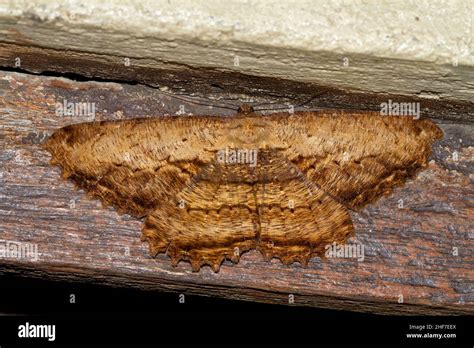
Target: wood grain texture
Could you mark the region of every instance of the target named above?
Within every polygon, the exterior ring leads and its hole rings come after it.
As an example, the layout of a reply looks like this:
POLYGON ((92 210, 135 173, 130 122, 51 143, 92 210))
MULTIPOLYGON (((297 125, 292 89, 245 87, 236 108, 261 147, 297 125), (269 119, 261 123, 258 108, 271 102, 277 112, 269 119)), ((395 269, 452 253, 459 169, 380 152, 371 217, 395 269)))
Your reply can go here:
MULTIPOLYGON (((242 73, 225 71, 209 68, 198 69, 186 66, 163 62, 164 66, 156 66, 156 61, 147 67, 133 64, 129 67, 124 67, 124 59, 131 57, 99 54, 90 51, 86 52, 77 51, 72 48, 68 50, 58 50, 32 45, 30 41, 19 32, 15 43, 0 42, 0 66, 18 70, 16 59, 21 58, 21 70, 38 73, 57 74, 71 74, 76 78, 100 79, 126 83, 138 83, 157 88, 165 86, 177 94, 184 90, 188 93, 203 96, 212 95, 216 98, 228 98, 235 101, 236 96, 245 95, 252 99, 262 102, 278 102, 280 107, 290 104, 296 106, 303 102, 312 109, 321 108, 353 108, 356 104, 358 109, 365 110, 380 111, 380 104, 390 99, 405 102, 408 96, 382 93, 366 93, 355 90, 351 91, 313 83, 307 83, 266 76, 254 76, 242 73)), ((410 102, 420 102, 423 115, 432 119, 474 123, 474 102, 445 99, 434 93, 434 98, 421 98, 418 94, 409 96, 410 102)), ((195 115, 204 114, 195 106, 191 107, 195 115)), ((370 69, 377 69, 378 65, 372 65, 370 69)), ((431 94, 427 85, 426 93, 431 94)), ((408 62, 410 70, 414 66, 408 62)), ((155 104, 153 111, 157 112, 155 104)))
MULTIPOLYGON (((127 215, 119 215, 112 209, 103 209, 98 201, 87 199, 82 191, 76 191, 73 184, 59 178, 60 171, 48 164, 50 156, 40 146, 55 129, 89 120, 83 117, 59 117, 55 115, 55 103, 66 99, 72 101, 97 101, 97 120, 120 119, 150 115, 153 110, 158 114, 174 114, 182 102, 141 86, 127 86, 109 83, 78 83, 56 78, 35 77, 13 73, 0 73, 1 159, 0 239, 38 245, 39 259, 3 257, 0 261, 0 272, 19 273, 26 276, 92 282, 246 300, 274 303, 288 303, 288 294, 294 294, 296 305, 385 313, 418 314, 457 314, 474 312, 473 229, 473 188, 472 184, 473 128, 467 124, 439 124, 446 137, 434 146, 434 154, 425 171, 402 187, 359 212, 350 212, 357 234, 353 239, 366 247, 364 261, 333 258, 323 261, 314 257, 305 269, 296 264, 287 266, 276 260, 266 263, 258 252, 249 250, 236 266, 226 260, 217 274, 207 267, 194 274, 187 264, 181 263, 174 269, 165 255, 158 255, 156 259, 149 257, 148 248, 140 240, 140 221, 127 215), (398 303, 401 294, 404 303, 398 303)), ((194 114, 220 114, 222 110, 195 106, 194 114)))

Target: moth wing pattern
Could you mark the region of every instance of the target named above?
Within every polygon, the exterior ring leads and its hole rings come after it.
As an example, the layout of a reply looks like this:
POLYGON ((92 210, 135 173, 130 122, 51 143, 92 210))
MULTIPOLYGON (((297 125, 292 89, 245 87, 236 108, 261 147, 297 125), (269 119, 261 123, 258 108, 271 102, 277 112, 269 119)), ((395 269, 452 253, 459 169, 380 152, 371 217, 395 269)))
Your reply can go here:
POLYGON ((56 131, 44 146, 52 155, 51 163, 62 167, 64 178, 69 178, 105 205, 114 205, 119 212, 146 218, 141 239, 148 242, 151 255, 165 252, 176 266, 181 260, 190 262, 194 271, 208 264, 216 273, 225 259, 238 262, 242 253, 252 249, 258 249, 267 260, 278 258, 285 264, 296 262, 306 265, 312 256, 324 256, 325 246, 335 243, 344 243, 355 233, 349 210, 357 210, 386 194, 427 166, 433 142, 443 136, 442 132, 431 120, 419 120, 408 117, 382 116, 373 112, 306 112, 273 114, 269 116, 240 114, 233 118, 194 116, 95 122, 72 125, 56 131), (230 148, 254 149, 259 153, 256 163, 222 163, 216 155, 220 150, 230 148))
POLYGON ((278 257, 286 266, 296 261, 303 265, 307 265, 311 257, 316 256, 324 257, 326 245, 334 242, 339 243, 344 243, 354 234, 354 230, 351 218, 346 208, 334 200, 323 191, 306 178, 302 172, 279 152, 275 151, 262 151, 261 158, 262 187, 258 190, 259 198, 258 214, 260 223, 257 248, 267 260, 278 257))
POLYGON ((176 196, 175 200, 167 202, 161 205, 146 218, 142 234, 142 240, 149 243, 151 256, 164 252, 171 258, 173 266, 182 260, 190 262, 194 271, 199 270, 202 265, 209 265, 217 272, 225 258, 238 263, 241 253, 256 248, 255 218, 253 194, 250 186, 245 185, 245 169, 239 173, 235 173, 230 166, 223 165, 215 161, 202 169, 176 196))
POLYGON ((284 138, 292 138, 291 147, 283 152, 308 178, 332 197, 350 209, 357 210, 391 192, 393 188, 402 184, 427 165, 432 143, 444 135, 433 121, 405 116, 382 116, 374 112, 349 114, 341 112, 327 113, 303 112, 290 117, 276 118, 275 130, 284 138))
POLYGON ((71 125, 60 129, 53 134, 43 146, 52 154, 50 164, 61 166, 63 179, 70 179, 79 187, 85 190, 91 197, 100 199, 105 206, 112 205, 121 213, 126 213, 136 217, 142 217, 153 211, 160 202, 170 199, 183 188, 188 181, 207 163, 212 160, 213 155, 206 150, 219 131, 219 126, 213 118, 171 117, 160 117, 162 118, 91 122, 71 125), (210 128, 215 133, 208 133, 210 128))
POLYGON ((149 242, 151 255, 166 251, 175 266, 181 260, 189 261, 196 272, 202 265, 210 265, 216 272, 225 258, 238 263, 241 254, 247 250, 258 249, 268 261, 274 257, 279 258, 285 265, 297 261, 306 265, 313 255, 324 255, 324 246, 335 241, 343 243, 354 233, 351 219, 346 209, 304 178, 296 167, 275 151, 265 150, 259 152, 259 160, 254 169, 247 164, 227 165, 215 162, 207 166, 177 195, 176 202, 170 202, 158 208, 146 219, 141 239, 149 242))

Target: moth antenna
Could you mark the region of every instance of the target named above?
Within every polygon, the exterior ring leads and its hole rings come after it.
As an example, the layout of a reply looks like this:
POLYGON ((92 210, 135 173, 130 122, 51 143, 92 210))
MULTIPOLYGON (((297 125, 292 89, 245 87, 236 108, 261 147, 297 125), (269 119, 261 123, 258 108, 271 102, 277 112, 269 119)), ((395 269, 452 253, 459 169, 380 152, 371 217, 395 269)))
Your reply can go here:
POLYGON ((239 107, 232 104, 222 105, 218 105, 218 106, 211 104, 203 103, 193 98, 189 97, 184 97, 180 95, 175 94, 163 91, 159 92, 163 94, 177 99, 180 100, 197 105, 208 106, 219 108, 230 109, 228 110, 238 111, 239 107))
MULTIPOLYGON (((305 101, 293 107, 294 109, 299 108, 305 105, 306 105, 318 97, 328 92, 330 88, 326 88, 320 92, 312 96, 312 97, 305 101)), ((265 111, 284 110, 288 110, 289 108, 290 107, 271 108, 255 109, 255 107, 260 106, 258 105, 272 104, 276 104, 274 103, 264 103, 260 104, 254 105, 255 112, 256 111, 265 111)))

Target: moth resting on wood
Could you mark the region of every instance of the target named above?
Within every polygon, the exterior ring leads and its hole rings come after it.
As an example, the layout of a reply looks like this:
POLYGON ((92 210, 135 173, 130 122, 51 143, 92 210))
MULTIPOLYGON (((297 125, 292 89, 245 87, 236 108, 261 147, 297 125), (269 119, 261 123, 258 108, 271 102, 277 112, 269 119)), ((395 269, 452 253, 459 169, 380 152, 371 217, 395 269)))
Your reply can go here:
POLYGON ((98 198, 106 205, 112 205, 121 213, 126 213, 138 218, 146 217, 141 238, 149 243, 150 254, 166 253, 174 266, 181 260, 190 262, 194 271, 209 264, 216 273, 225 258, 237 263, 244 252, 253 249, 259 250, 265 259, 278 258, 286 265, 298 261, 305 266, 313 255, 323 256, 326 244, 344 243, 354 232, 349 210, 359 210, 404 182, 427 164, 433 142, 443 136, 441 131, 431 120, 418 120, 408 117, 384 116, 370 112, 314 112, 278 113, 266 116, 257 114, 248 107, 240 110, 236 116, 228 118, 208 116, 185 116, 94 122, 71 125, 58 130, 46 142, 45 147, 52 155, 51 164, 61 166, 64 178, 69 178, 93 197, 98 198))

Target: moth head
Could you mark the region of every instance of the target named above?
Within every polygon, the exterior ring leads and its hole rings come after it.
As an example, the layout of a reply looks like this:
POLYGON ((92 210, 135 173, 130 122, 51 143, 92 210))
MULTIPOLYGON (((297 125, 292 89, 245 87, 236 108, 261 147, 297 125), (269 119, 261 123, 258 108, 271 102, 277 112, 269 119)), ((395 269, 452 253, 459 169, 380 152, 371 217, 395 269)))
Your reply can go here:
POLYGON ((238 113, 244 115, 248 115, 254 113, 254 109, 251 105, 247 104, 242 104, 238 109, 238 113))

